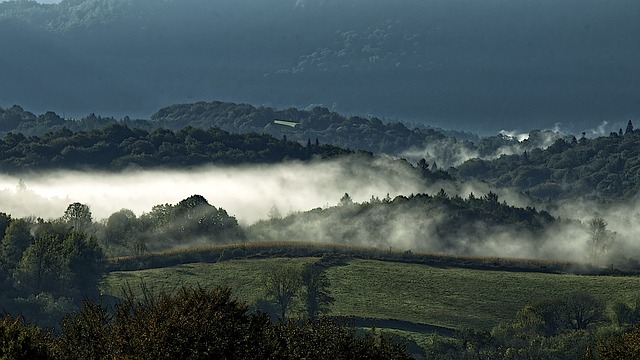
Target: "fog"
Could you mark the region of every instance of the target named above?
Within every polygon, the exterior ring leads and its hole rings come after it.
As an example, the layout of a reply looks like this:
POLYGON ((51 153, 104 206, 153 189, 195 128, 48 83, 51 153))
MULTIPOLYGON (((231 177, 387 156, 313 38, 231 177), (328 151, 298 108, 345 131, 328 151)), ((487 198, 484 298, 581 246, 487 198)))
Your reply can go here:
POLYGON ((469 197, 470 192, 481 198, 491 190, 499 195, 499 200, 513 206, 545 208, 528 197, 512 190, 492 189, 487 183, 428 182, 407 162, 384 157, 369 157, 356 155, 328 161, 294 162, 255 166, 213 166, 182 170, 134 170, 120 173, 77 171, 60 171, 24 174, 20 177, 0 175, 0 212, 10 213, 14 218, 30 216, 52 219, 61 217, 69 203, 79 202, 89 205, 96 222, 125 207, 139 216, 159 204, 174 204, 194 194, 203 195, 211 205, 223 208, 245 227, 255 224, 248 237, 253 241, 300 241, 335 242, 404 250, 439 252, 448 254, 585 261, 590 239, 584 224, 594 217, 602 217, 609 223, 608 229, 616 233, 615 242, 600 261, 615 263, 620 261, 620 255, 634 259, 639 258, 640 248, 636 240, 640 229, 640 199, 636 197, 614 204, 604 205, 584 200, 574 200, 550 204, 548 210, 555 218, 576 220, 558 222, 540 231, 525 230, 509 224, 495 225, 480 219, 453 225, 446 211, 428 210, 420 202, 397 206, 372 206, 361 211, 337 206, 341 197, 347 192, 356 203, 369 202, 373 199, 393 199, 397 196, 426 193, 434 195, 443 188, 449 196, 469 197), (278 227, 270 228, 257 220, 267 220, 275 205, 284 218, 292 214, 291 220, 278 227), (325 209, 308 215, 303 213, 318 208, 325 209))
MULTIPOLYGON (((567 139, 571 137, 568 133, 561 129, 558 123, 553 128, 525 133, 513 130, 511 131, 501 130, 498 135, 508 140, 507 144, 499 146, 492 151, 481 151, 482 143, 480 146, 458 141, 453 138, 448 138, 436 141, 432 141, 422 147, 413 148, 403 152, 399 156, 415 162, 423 158, 430 164, 435 163, 440 168, 447 169, 451 167, 456 167, 469 160, 474 159, 492 160, 504 155, 520 155, 526 151, 530 151, 537 148, 543 150, 550 146, 557 140, 562 138, 567 139)), ((596 134, 596 131, 603 131, 606 122, 589 134, 596 134)))
POLYGON ((335 205, 346 191, 356 201, 368 200, 372 195, 381 197, 425 191, 415 176, 401 166, 395 166, 393 161, 377 161, 372 164, 354 160, 342 160, 307 164, 291 163, 263 166, 206 167, 189 170, 159 171, 134 171, 123 173, 103 173, 59 171, 44 173, 34 173, 20 177, 0 175, 0 211, 19 217, 31 215, 47 219, 60 217, 70 202, 80 202, 89 205, 95 219, 102 219, 123 208, 129 209, 138 215, 150 211, 153 205, 168 203, 173 204, 194 194, 202 195, 214 206, 223 208, 236 217, 241 224, 248 224, 266 216, 272 206, 276 205, 283 214, 293 211, 301 211, 335 205), (21 178, 26 188, 17 188, 21 178))

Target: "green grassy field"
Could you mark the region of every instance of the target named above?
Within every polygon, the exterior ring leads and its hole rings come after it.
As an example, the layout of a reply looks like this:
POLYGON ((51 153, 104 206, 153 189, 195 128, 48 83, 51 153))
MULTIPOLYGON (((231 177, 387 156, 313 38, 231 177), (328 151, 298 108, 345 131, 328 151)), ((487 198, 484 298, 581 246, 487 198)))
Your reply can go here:
MULTIPOLYGON (((371 260, 351 259, 346 265, 330 267, 326 272, 331 284, 331 293, 336 298, 329 315, 389 319, 394 319, 459 329, 468 327, 487 330, 501 322, 512 320, 517 310, 534 301, 557 297, 576 291, 587 292, 605 301, 629 301, 640 294, 640 277, 589 276, 478 270, 458 268, 441 268, 424 265, 371 260)), ((181 287, 194 285, 211 286, 226 284, 232 287, 237 298, 252 304, 263 295, 262 274, 274 267, 287 263, 306 263, 317 261, 317 258, 272 258, 274 259, 236 260, 213 263, 193 263, 164 268, 133 271, 115 271, 110 273, 103 284, 103 293, 119 296, 121 287, 128 283, 135 292, 142 280, 153 291, 172 291, 181 287)))

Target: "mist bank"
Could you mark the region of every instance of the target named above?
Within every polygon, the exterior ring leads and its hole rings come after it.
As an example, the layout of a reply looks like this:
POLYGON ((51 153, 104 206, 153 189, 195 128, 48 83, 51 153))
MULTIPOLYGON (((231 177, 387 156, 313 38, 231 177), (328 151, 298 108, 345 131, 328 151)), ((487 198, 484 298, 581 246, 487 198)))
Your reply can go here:
POLYGON ((364 116, 369 114, 491 134, 503 129, 548 128, 559 122, 577 133, 595 127, 603 121, 623 121, 638 114, 638 63, 640 48, 637 41, 639 3, 625 0, 610 4, 595 0, 575 0, 560 2, 521 1, 512 3, 496 0, 479 2, 457 1, 359 1, 339 2, 286 0, 217 2, 200 0, 140 1, 68 0, 52 6, 23 0, 0 3, 0 40, 6 50, 0 60, 0 106, 21 104, 42 112, 50 110, 76 117, 92 112, 117 116, 148 117, 154 110, 172 103, 216 99, 280 107, 320 105, 347 114, 364 116))
POLYGON ((373 195, 380 197, 422 192, 429 188, 409 164, 388 159, 363 158, 357 156, 327 161, 291 162, 270 165, 210 166, 186 170, 160 170, 113 172, 54 171, 43 173, 37 172, 16 176, 0 175, 0 210, 18 216, 34 216, 46 218, 59 217, 70 202, 80 202, 90 206, 96 219, 104 219, 124 207, 139 215, 158 204, 175 203, 194 194, 202 195, 215 205, 223 207, 236 216, 241 223, 247 224, 266 217, 271 207, 275 205, 285 213, 337 204, 342 195, 347 192, 357 201, 367 200, 373 195))
MULTIPOLYGON (((634 240, 640 218, 638 202, 632 200, 608 205, 585 201, 560 202, 543 207, 525 195, 503 190, 495 192, 485 183, 460 183, 450 180, 426 179, 421 168, 405 161, 388 158, 354 155, 330 160, 259 165, 205 167, 191 170, 133 171, 119 173, 64 171, 31 174, 22 178, 0 176, 0 212, 10 213, 13 218, 26 217, 58 220, 72 202, 86 204, 91 210, 95 222, 107 226, 115 214, 122 219, 154 218, 196 194, 206 199, 216 210, 237 220, 244 234, 232 241, 296 241, 336 243, 370 246, 386 249, 438 252, 454 255, 464 255, 587 261, 592 239, 587 223, 595 217, 604 218, 607 234, 614 233, 612 240, 599 256, 598 263, 631 264, 640 252, 634 240)), ((155 251, 231 241, 205 232, 195 236, 176 235, 162 244, 147 243, 146 250, 155 251)), ((130 246, 120 250, 119 255, 133 254, 134 248, 130 246)), ((145 242, 159 238, 148 233, 145 242)))

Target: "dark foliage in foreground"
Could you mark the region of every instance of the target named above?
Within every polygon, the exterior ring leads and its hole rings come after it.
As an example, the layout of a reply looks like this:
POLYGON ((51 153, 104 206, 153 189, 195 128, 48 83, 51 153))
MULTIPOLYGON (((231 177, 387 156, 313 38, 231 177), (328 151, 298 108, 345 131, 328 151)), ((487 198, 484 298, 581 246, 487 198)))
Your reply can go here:
POLYGON ((211 290, 200 288, 191 289, 183 288, 177 295, 164 294, 152 296, 147 292, 144 299, 136 300, 130 295, 111 312, 106 308, 92 301, 86 301, 82 310, 65 318, 60 336, 55 337, 36 328, 8 318, 0 325, 1 351, 9 358, 24 358, 31 354, 37 354, 39 358, 60 359, 215 359, 299 359, 303 358, 324 359, 411 359, 402 346, 383 336, 356 336, 355 331, 326 320, 307 322, 272 323, 264 314, 250 314, 246 305, 233 299, 229 288, 218 288, 211 290))

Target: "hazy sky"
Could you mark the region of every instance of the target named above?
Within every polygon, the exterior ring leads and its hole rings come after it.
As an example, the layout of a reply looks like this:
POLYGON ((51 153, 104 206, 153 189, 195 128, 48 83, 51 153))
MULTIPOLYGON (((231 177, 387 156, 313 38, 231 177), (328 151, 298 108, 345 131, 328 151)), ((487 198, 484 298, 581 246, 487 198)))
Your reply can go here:
MULTIPOLYGON (((516 1, 494 0, 349 0, 341 1, 307 0, 216 1, 204 0, 138 1, 88 2, 47 12, 22 11, 3 14, 0 24, 0 41, 4 49, 0 62, 0 107, 19 105, 35 113, 50 111, 81 118, 92 112, 104 116, 148 118, 159 109, 170 104, 217 100, 247 103, 281 108, 321 105, 341 113, 425 123, 434 126, 490 134, 503 130, 549 129, 557 124, 577 135, 606 123, 605 133, 623 128, 629 119, 638 119, 640 99, 640 45, 636 34, 640 33, 640 2, 636 0, 605 2, 598 0, 524 0, 516 1)), ((61 1, 39 0, 50 4, 61 1)))

